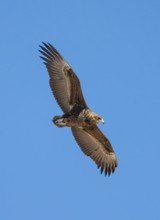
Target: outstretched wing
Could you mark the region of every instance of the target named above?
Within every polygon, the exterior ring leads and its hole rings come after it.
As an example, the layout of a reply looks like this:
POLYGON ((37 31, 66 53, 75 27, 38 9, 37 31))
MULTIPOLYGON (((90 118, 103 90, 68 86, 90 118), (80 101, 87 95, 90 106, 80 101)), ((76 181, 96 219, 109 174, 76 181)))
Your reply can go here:
POLYGON ((86 155, 91 157, 95 162, 97 164, 98 168, 101 168, 101 173, 102 173, 104 169, 105 175, 113 173, 118 164, 117 163, 116 157, 112 147, 109 141, 103 134, 95 124, 94 126, 87 128, 82 128, 72 127, 71 129, 74 137, 81 149, 86 155))
POLYGON ((48 43, 43 43, 43 46, 40 46, 41 50, 39 50, 42 54, 41 58, 43 59, 49 74, 50 80, 50 86, 52 90, 54 97, 64 113, 69 113, 72 108, 75 104, 79 105, 85 108, 87 106, 84 99, 81 88, 79 79, 78 78, 69 65, 64 59, 52 45, 48 43))

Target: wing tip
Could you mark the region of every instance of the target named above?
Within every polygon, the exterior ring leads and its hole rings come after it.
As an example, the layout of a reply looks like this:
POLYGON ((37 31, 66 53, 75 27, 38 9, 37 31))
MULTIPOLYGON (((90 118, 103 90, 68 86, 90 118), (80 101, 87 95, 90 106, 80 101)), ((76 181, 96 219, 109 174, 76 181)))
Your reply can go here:
POLYGON ((44 56, 40 56, 41 59, 45 61, 45 64, 52 62, 54 62, 55 58, 56 60, 57 54, 60 58, 60 56, 56 50, 51 44, 47 42, 48 43, 43 42, 41 43, 43 44, 39 45, 39 49, 37 50, 44 56))
POLYGON ((56 50, 54 46, 48 42, 46 42, 46 43, 42 41, 40 45, 39 46, 42 50, 44 52, 48 54, 51 54, 55 56, 56 55, 60 57, 61 57, 60 53, 56 50))
POLYGON ((105 168, 104 165, 98 165, 98 169, 100 169, 100 173, 102 174, 103 172, 105 176, 109 176, 115 172, 115 169, 118 165, 117 161, 113 164, 106 164, 105 168))

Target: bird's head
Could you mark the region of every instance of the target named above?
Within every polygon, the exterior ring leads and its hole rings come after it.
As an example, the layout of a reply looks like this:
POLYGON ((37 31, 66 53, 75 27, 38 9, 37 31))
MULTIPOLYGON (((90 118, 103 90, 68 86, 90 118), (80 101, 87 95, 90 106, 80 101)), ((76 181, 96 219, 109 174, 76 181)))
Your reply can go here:
POLYGON ((92 112, 90 116, 92 116, 90 118, 91 122, 96 124, 100 122, 104 124, 104 119, 99 115, 93 112, 92 112))

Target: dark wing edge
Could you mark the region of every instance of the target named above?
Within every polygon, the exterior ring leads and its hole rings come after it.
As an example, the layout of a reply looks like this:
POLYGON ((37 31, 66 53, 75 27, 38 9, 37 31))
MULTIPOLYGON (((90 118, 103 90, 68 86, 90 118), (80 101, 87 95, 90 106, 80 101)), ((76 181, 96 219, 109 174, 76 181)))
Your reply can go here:
POLYGON ((59 105, 64 113, 69 113, 72 108, 75 104, 77 104, 83 106, 84 108, 88 106, 86 105, 81 88, 79 79, 78 78, 69 65, 65 60, 53 46, 49 43, 42 43, 43 45, 44 46, 40 45, 40 53, 44 56, 40 56, 43 60, 45 64, 49 74, 50 79, 49 81, 51 89, 56 100, 59 105))
POLYGON ((85 128, 85 131, 83 128, 71 127, 72 133, 77 143, 80 147, 82 151, 94 161, 100 169, 101 173, 104 171, 104 174, 109 176, 112 173, 114 173, 116 167, 118 166, 116 157, 112 147, 109 141, 103 134, 96 125, 89 128, 85 128))

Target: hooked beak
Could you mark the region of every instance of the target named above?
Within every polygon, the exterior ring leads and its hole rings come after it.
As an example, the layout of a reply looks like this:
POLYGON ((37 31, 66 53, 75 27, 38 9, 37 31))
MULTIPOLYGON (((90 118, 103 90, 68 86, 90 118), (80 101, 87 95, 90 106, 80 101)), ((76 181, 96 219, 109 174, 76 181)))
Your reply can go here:
POLYGON ((104 119, 102 118, 99 122, 103 123, 104 125, 104 119))

